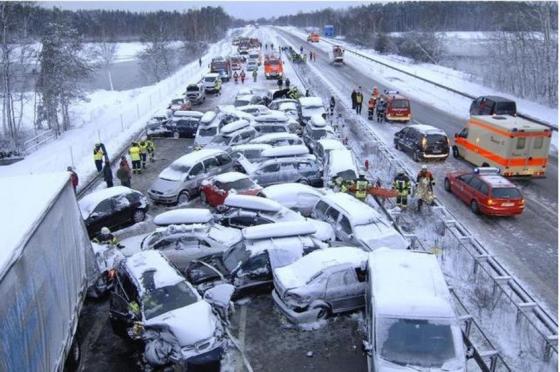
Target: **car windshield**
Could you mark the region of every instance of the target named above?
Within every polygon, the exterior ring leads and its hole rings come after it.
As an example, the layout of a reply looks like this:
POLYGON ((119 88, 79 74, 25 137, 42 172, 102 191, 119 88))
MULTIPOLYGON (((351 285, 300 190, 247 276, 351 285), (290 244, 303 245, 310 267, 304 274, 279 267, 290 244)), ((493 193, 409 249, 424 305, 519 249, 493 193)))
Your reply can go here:
POLYGON ((275 66, 279 65, 279 61, 275 60, 269 60, 267 63, 268 65, 275 66))
POLYGON ((312 105, 307 105, 303 106, 303 109, 309 110, 316 109, 322 109, 323 107, 324 106, 320 105, 310 104, 312 105))
POLYGON ((199 87, 195 85, 193 86, 188 86, 187 89, 188 92, 197 92, 199 91, 199 87))
POLYGON ((223 144, 228 145, 231 139, 230 137, 226 137, 221 135, 214 137, 211 142, 211 143, 216 144, 223 144))
POLYGON ((337 173, 337 175, 335 176, 340 177, 345 180, 355 180, 357 177, 356 173, 352 170, 347 170, 337 173))
POLYGON ((447 144, 447 138, 445 135, 437 134, 429 134, 426 136, 428 144, 432 145, 439 144, 447 144))
POLYGON ((142 297, 142 302, 145 316, 148 320, 171 311, 188 306, 197 302, 198 298, 195 292, 188 286, 186 282, 179 282, 178 284, 163 287, 152 290, 146 293, 142 297))
POLYGON ((515 102, 498 102, 495 114, 500 115, 516 115, 516 106, 515 102))
POLYGON ((189 172, 191 167, 182 165, 175 164, 171 164, 170 167, 170 169, 178 173, 185 174, 189 172))
POLYGON ((200 127, 198 133, 199 136, 208 137, 213 136, 217 134, 217 127, 209 127, 203 128, 205 127, 200 127))
POLYGON ((217 79, 214 77, 207 77, 203 79, 205 80, 203 81, 208 82, 213 82, 217 79))
POLYGON ((245 249, 243 242, 239 242, 233 246, 224 253, 223 258, 223 262, 226 269, 231 273, 237 268, 240 263, 245 261, 250 257, 250 253, 245 249))
POLYGON ((249 104, 250 102, 250 100, 245 100, 239 99, 235 101, 234 104, 235 107, 245 106, 249 104))
POLYGON ((254 150, 247 150, 237 151, 232 154, 234 154, 239 155, 237 154, 242 154, 246 159, 250 160, 254 159, 259 158, 261 157, 262 149, 258 149, 254 150))
POLYGON ((502 187, 498 188, 492 188, 491 195, 496 198, 513 199, 520 199, 523 197, 522 196, 518 189, 517 189, 513 187, 502 187))
POLYGON ((310 136, 312 139, 317 140, 321 139, 327 136, 330 132, 324 129, 315 129, 311 131, 310 136))
POLYGON ((392 101, 392 108, 397 109, 405 109, 409 107, 409 103, 408 100, 398 99, 396 99, 392 101))
POLYGON ((390 362, 404 366, 409 365, 430 368, 441 368, 444 364, 449 365, 450 361, 458 360, 451 322, 445 320, 381 318, 377 321, 377 347, 381 357, 390 362))
POLYGON ((192 127, 197 125, 198 121, 194 119, 183 119, 176 121, 176 126, 179 127, 192 127))
POLYGON ((223 190, 228 191, 232 189, 239 190, 243 190, 251 188, 255 185, 254 184, 249 178, 244 178, 236 181, 223 184, 223 190))
POLYGON ((261 134, 272 133, 287 133, 288 131, 286 127, 277 125, 263 125, 258 128, 258 129, 261 134))

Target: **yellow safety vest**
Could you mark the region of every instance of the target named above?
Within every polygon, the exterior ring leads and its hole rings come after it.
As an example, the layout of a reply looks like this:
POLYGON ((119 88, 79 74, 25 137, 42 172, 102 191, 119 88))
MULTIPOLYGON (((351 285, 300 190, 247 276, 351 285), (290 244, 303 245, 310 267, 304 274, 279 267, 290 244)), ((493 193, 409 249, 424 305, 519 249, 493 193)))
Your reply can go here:
POLYGON ((356 197, 361 199, 366 197, 367 195, 368 180, 358 180, 356 183, 356 191, 355 195, 356 197))
POLYGON ((129 149, 129 153, 132 161, 140 161, 140 148, 137 146, 133 146, 129 149))
POLYGON ((100 147, 100 149, 96 151, 94 149, 94 160, 102 160, 104 156, 104 153, 102 149, 100 147))
POLYGON ((147 151, 147 145, 144 141, 144 144, 141 143, 143 142, 139 143, 140 150, 141 154, 145 154, 147 151))
POLYGON ((145 142, 147 151, 150 152, 154 152, 155 150, 155 146, 153 142, 149 140, 148 140, 146 141, 145 142))

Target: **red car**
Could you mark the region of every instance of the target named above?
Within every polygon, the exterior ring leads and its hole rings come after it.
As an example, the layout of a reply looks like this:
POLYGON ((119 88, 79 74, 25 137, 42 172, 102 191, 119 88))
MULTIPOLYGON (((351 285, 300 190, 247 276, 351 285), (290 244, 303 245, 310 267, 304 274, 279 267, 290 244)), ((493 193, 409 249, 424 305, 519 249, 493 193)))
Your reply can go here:
POLYGON ((447 191, 452 193, 469 205, 473 213, 495 216, 509 216, 518 215, 523 212, 525 205, 524 199, 520 191, 515 185, 505 178, 499 175, 499 169, 488 167, 483 168, 477 168, 472 172, 454 172, 447 175, 444 181, 444 186, 447 191))
POLYGON ((182 98, 174 98, 176 99, 172 99, 171 103, 168 106, 168 110, 171 110, 171 114, 172 112, 181 110, 182 111, 187 111, 192 110, 192 105, 190 101, 190 100, 182 98))
POLYGON ((262 187, 257 184, 246 175, 238 172, 227 172, 210 178, 206 181, 204 181, 201 187, 201 199, 212 207, 216 207, 223 204, 224 201, 230 192, 232 192, 243 195, 261 195, 262 187))

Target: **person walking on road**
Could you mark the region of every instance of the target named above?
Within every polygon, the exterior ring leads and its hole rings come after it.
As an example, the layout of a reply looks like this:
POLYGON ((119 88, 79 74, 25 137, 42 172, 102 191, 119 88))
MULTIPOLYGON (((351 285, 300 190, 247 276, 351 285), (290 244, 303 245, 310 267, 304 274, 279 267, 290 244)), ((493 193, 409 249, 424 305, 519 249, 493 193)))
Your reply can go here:
POLYGON ((408 196, 411 192, 411 186, 409 178, 403 170, 401 170, 394 179, 393 182, 392 188, 397 191, 396 204, 402 208, 406 208, 408 204, 408 196))
POLYGON ((141 174, 141 165, 140 148, 136 142, 133 142, 132 145, 129 150, 129 154, 131 158, 133 169, 133 173, 136 174, 141 174))
POLYGON ((334 114, 335 104, 336 104, 334 96, 331 96, 330 99, 329 107, 330 109, 330 115, 333 116, 334 114))
POLYGON ((257 82, 257 78, 258 74, 256 69, 254 70, 253 70, 252 74, 254 82, 257 82))
POLYGON ((199 63, 199 67, 201 67, 202 63, 202 61, 200 57, 198 61, 199 63))
POLYGON ((139 144, 140 152, 141 164, 143 169, 146 169, 147 155, 147 146, 146 142, 144 138, 142 138, 139 144))
POLYGON ((113 187, 113 176, 110 162, 107 159, 103 168, 103 178, 107 185, 107 188, 113 187))
POLYGON ((283 83, 283 81, 281 77, 279 77, 277 81, 278 89, 282 89, 283 83))
POLYGON ((242 70, 240 74, 241 83, 244 84, 245 79, 246 75, 244 70, 242 70))
POLYGON ((68 166, 66 170, 70 173, 71 181, 74 191, 76 192, 78 184, 79 184, 79 179, 77 173, 73 170, 72 166, 68 166))
POLYGON ((361 87, 360 87, 356 94, 356 112, 359 116, 361 113, 363 101, 363 95, 361 91, 361 87))
POLYGON ((93 156, 97 171, 101 173, 103 166, 103 160, 105 153, 104 155, 103 147, 101 143, 97 143, 94 147, 93 152, 93 156))
POLYGON ((154 162, 155 160, 155 144, 150 139, 146 139, 145 141, 146 145, 146 149, 148 153, 148 155, 150 162, 154 162))
POLYGON ((356 101, 357 93, 355 89, 354 88, 351 94, 352 108, 354 111, 356 108, 356 101))
POLYGON ((360 174, 358 179, 355 182, 355 196, 358 200, 363 201, 367 200, 366 199, 368 190, 370 185, 369 186, 369 181, 366 179, 364 174, 360 174))
POLYGON ((119 168, 116 173, 117 178, 119 179, 122 186, 131 187, 131 181, 132 173, 127 160, 125 156, 122 156, 121 159, 120 163, 119 168))

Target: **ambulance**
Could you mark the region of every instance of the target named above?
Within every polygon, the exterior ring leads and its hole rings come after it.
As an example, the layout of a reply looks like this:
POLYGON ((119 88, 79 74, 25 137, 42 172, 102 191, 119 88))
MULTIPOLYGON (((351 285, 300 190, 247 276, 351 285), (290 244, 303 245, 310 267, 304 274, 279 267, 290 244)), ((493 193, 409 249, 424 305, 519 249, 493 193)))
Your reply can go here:
POLYGON ((485 115, 472 115, 462 130, 454 136, 455 142, 452 148, 454 158, 462 158, 478 167, 489 166, 499 168, 502 175, 507 176, 518 176, 543 177, 547 167, 552 130, 545 126, 531 122, 516 116, 504 115, 489 116, 485 115))

